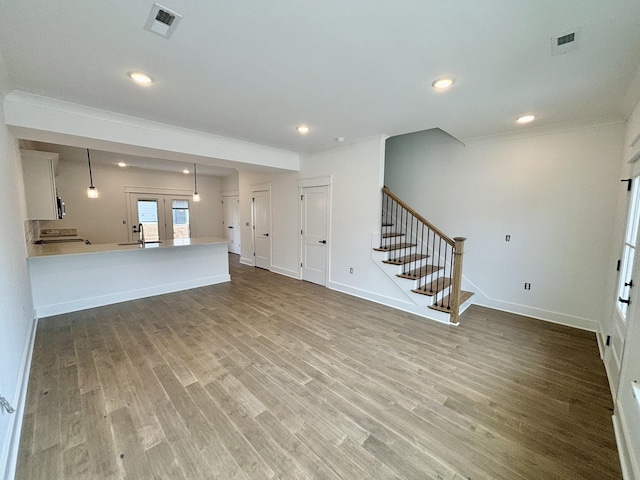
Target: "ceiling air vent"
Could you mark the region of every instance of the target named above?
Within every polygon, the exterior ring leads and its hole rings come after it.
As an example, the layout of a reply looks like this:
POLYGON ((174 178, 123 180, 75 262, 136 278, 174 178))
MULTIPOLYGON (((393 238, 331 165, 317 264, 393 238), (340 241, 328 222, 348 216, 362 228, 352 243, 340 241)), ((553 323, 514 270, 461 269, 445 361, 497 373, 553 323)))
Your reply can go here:
POLYGON ((144 28, 148 31, 152 32, 167 38, 171 36, 177 25, 182 17, 181 15, 171 10, 156 3, 153 6, 144 28))
POLYGON ((577 29, 554 36, 551 38, 552 46, 552 55, 558 55, 562 54, 578 49, 580 45, 580 39, 581 29, 577 27, 577 29))

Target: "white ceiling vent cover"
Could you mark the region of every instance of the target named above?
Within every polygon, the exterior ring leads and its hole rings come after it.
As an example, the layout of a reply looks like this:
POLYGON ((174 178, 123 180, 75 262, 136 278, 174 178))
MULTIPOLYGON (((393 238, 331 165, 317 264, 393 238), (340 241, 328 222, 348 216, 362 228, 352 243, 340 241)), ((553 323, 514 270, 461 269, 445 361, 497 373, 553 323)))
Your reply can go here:
POLYGON ((580 47, 581 31, 581 27, 567 32, 551 37, 552 55, 560 55, 577 49, 580 47))
POLYGON ((156 3, 153 6, 144 28, 146 30, 157 34, 167 38, 171 36, 177 25, 182 17, 181 15, 171 10, 156 3))

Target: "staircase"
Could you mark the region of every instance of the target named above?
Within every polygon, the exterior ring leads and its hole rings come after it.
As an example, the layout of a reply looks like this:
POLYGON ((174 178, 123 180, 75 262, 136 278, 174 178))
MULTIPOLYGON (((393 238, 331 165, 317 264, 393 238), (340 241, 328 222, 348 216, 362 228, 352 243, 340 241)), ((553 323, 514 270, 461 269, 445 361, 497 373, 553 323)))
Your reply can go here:
POLYGON ((390 276, 395 275, 394 281, 401 288, 414 295, 422 296, 420 300, 416 297, 414 303, 439 312, 434 319, 442 321, 442 313, 449 323, 457 324, 460 313, 470 305, 471 292, 461 290, 462 274, 462 262, 465 238, 457 237, 452 239, 443 233, 391 192, 388 188, 383 187, 382 220, 378 246, 372 249, 378 253, 379 261, 386 266, 382 269, 390 276))

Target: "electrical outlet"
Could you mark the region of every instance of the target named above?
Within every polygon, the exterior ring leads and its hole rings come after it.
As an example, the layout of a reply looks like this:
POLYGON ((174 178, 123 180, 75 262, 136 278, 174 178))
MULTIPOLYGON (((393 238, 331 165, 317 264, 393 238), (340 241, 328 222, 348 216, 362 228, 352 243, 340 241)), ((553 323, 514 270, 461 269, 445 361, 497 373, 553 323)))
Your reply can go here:
POLYGON ((507 242, 509 242, 511 238, 511 237, 510 235, 506 235, 505 240, 507 242))
POLYGON ((349 273, 352 274, 354 273, 354 270, 352 266, 349 270, 349 273))
POLYGON ((531 284, 529 283, 525 283, 524 285, 524 289, 526 290, 530 290, 531 288, 531 284))

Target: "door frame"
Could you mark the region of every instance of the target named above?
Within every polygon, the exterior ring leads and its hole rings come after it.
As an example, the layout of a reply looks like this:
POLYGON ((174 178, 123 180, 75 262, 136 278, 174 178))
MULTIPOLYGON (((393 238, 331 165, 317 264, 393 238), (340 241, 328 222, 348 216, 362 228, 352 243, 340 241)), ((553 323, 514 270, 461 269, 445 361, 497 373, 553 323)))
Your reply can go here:
MULTIPOLYGON (((310 187, 327 187, 327 244, 325 264, 326 280, 325 288, 331 283, 331 260, 332 238, 332 175, 327 176, 315 177, 299 179, 298 186, 298 196, 303 195, 303 189, 310 187)), ((302 234, 299 234, 299 264, 302 264, 303 258, 302 234)), ((302 207, 301 202, 298 202, 299 231, 302 231, 302 207)), ((302 267, 298 267, 298 279, 302 281, 302 267)))
POLYGON ((273 231, 272 198, 271 183, 264 183, 251 185, 251 195, 252 199, 251 204, 251 233, 253 253, 252 260, 254 268, 256 267, 256 261, 255 254, 256 248, 255 225, 255 207, 253 199, 258 191, 259 192, 267 191, 269 196, 269 238, 268 242, 269 254, 269 266, 268 270, 271 271, 273 254, 273 237, 272 233, 273 231))
MULTIPOLYGON (((193 191, 182 189, 161 188, 153 187, 142 187, 124 186, 126 215, 128 241, 134 241, 132 228, 134 224, 134 220, 132 216, 131 194, 144 195, 154 195, 171 196, 175 195, 192 197, 193 191)), ((189 212, 190 218, 194 220, 190 226, 192 239, 197 237, 198 212, 198 202, 189 201, 189 212)))
MULTIPOLYGON (((221 201, 223 202, 227 201, 228 202, 232 199, 238 200, 238 252, 230 252, 241 256, 242 241, 241 240, 241 232, 240 209, 240 202, 239 190, 223 192, 221 196, 221 201)), ((224 229, 228 227, 224 223, 225 219, 224 206, 224 202, 222 208, 222 213, 224 229)), ((223 234, 223 239, 225 236, 223 234)))
MULTIPOLYGON (((626 311, 626 319, 622 320, 622 315, 618 307, 619 290, 621 278, 624 274, 622 266, 630 214, 633 207, 632 202, 632 188, 626 192, 626 201, 625 214, 621 226, 622 230, 620 238, 616 239, 618 243, 618 258, 620 262, 620 269, 615 276, 613 304, 608 324, 603 334, 604 353, 602 357, 614 402, 617 398, 620 385, 620 377, 627 340, 629 326, 635 313, 635 305, 637 301, 637 288, 629 288, 629 297, 632 303, 628 307, 626 311)), ((635 240, 636 249, 633 261, 631 265, 631 274, 636 281, 640 281, 640 245, 640 228, 635 240)), ((632 164, 628 177, 632 182, 634 189, 640 183, 640 169, 632 164)))

